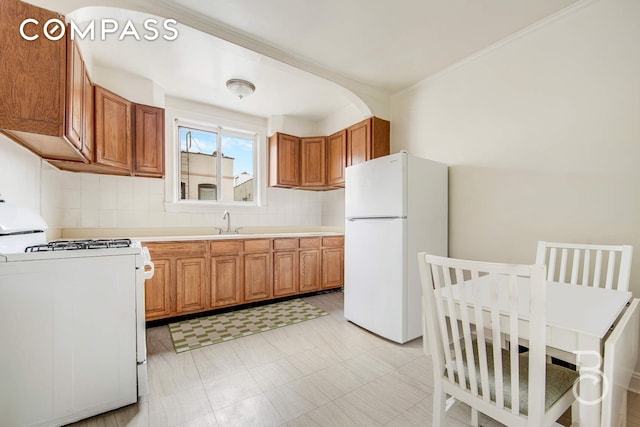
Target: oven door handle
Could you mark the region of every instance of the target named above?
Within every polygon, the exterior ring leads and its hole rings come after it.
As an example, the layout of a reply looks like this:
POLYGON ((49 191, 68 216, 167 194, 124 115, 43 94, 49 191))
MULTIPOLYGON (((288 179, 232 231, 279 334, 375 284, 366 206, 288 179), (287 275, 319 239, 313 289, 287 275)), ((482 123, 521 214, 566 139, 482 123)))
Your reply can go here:
POLYGON ((150 254, 147 247, 143 247, 142 249, 144 260, 144 264, 143 268, 144 272, 144 279, 147 280, 152 278, 154 274, 155 268, 154 264, 151 260, 150 254))

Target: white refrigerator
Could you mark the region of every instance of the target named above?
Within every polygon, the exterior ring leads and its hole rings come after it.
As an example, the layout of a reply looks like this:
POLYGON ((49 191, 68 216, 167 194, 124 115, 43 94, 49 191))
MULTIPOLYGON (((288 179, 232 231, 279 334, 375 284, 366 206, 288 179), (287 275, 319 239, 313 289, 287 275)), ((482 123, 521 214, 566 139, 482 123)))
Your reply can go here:
POLYGON ((346 319, 380 336, 399 343, 404 343, 422 335, 421 306, 421 287, 416 254, 421 251, 446 257, 448 250, 448 169, 444 164, 410 155, 403 151, 346 168, 345 197, 345 263, 344 314, 346 319))

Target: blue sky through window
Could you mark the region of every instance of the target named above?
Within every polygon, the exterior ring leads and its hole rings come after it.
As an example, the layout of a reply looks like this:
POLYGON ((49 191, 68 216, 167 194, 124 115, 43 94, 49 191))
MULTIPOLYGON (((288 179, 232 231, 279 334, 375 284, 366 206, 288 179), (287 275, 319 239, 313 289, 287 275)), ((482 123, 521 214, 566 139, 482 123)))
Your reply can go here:
MULTIPOLYGON (((247 172, 253 176, 253 139, 222 135, 222 153, 226 156, 234 158, 234 177, 243 172, 247 172)), ((187 151, 187 134, 191 131, 191 144, 188 151, 194 153, 212 154, 216 149, 216 141, 217 135, 215 132, 211 132, 188 128, 180 126, 179 129, 180 151, 187 151)))

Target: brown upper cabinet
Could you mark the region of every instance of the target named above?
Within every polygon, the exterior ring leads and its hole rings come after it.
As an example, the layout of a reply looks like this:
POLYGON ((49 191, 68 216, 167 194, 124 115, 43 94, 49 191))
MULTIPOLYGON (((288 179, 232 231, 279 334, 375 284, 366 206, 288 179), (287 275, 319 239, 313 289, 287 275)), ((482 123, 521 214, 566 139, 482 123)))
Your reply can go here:
POLYGON ((346 143, 347 133, 346 129, 338 132, 328 137, 326 150, 327 154, 326 158, 327 164, 326 172, 327 176, 327 185, 330 187, 344 187, 345 181, 346 153, 346 143))
POLYGON ((276 187, 298 187, 300 184, 300 138, 294 136, 281 133, 276 133, 269 138, 269 186, 276 187))
POLYGON ((132 129, 132 103, 124 98, 97 85, 95 91, 95 163, 101 165, 123 170, 123 172, 129 173, 132 169, 133 148, 132 129))
POLYGON ((164 177, 164 109, 140 104, 135 104, 134 110, 135 114, 134 173, 136 175, 152 177, 164 177))
POLYGON ((371 117, 327 137, 305 137, 301 138, 281 133, 277 133, 270 137, 269 144, 269 186, 275 187, 296 188, 311 190, 328 190, 345 186, 345 168, 375 158, 390 154, 390 122, 376 117, 371 117))
POLYGON ((326 137, 306 137, 300 139, 300 153, 301 187, 319 187, 321 188, 326 186, 326 156, 325 152, 326 142, 326 137))
POLYGON ((4 134, 45 159, 64 160, 88 163, 87 153, 91 153, 92 138, 89 131, 85 137, 86 108, 85 103, 85 82, 89 79, 78 47, 68 36, 54 42, 41 35, 37 39, 30 41, 23 39, 19 30, 21 22, 28 17, 43 23, 50 19, 65 20, 62 15, 16 0, 3 0, 0 4, 0 34, 2 38, 2 60, 0 71, 0 128, 4 134))
POLYGON ((349 166, 364 162, 372 159, 390 154, 390 122, 376 117, 371 117, 351 126, 347 130, 347 147, 346 151, 347 159, 346 166, 349 166))
POLYGON ((135 104, 124 98, 102 87, 95 84, 92 101, 95 105, 94 111, 91 115, 92 127, 95 133, 91 135, 95 142, 94 152, 91 156, 92 161, 88 164, 64 161, 48 161, 62 170, 121 175, 130 175, 160 178, 164 176, 164 164, 165 130, 164 109, 147 105, 135 104))

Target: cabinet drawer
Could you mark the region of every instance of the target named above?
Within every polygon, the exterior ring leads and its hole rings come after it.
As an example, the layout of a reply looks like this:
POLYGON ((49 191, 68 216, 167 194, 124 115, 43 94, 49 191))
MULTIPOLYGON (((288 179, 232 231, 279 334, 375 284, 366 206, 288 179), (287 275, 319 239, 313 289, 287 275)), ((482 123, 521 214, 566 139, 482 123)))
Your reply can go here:
POLYGON ((332 236, 330 237, 323 237, 322 242, 322 246, 325 247, 342 247, 344 244, 344 237, 342 236, 332 236))
POLYGON ((321 243, 322 241, 321 237, 315 237, 313 238, 301 238, 300 241, 300 247, 301 249, 308 248, 317 248, 321 247, 321 243))
POLYGON ((224 241, 210 241, 210 247, 211 255, 239 254, 241 247, 242 241, 238 240, 226 240, 224 241))
POLYGON ((279 250, 296 249, 298 248, 299 240, 296 238, 288 238, 284 239, 274 239, 273 244, 274 251, 275 250, 279 250))
POLYGON ((253 240, 244 240, 244 252, 270 251, 270 239, 255 239, 253 240))
POLYGON ((149 250, 151 257, 158 256, 169 256, 174 257, 187 256, 191 257, 196 256, 204 256, 206 253, 206 243, 203 241, 176 241, 172 242, 143 242, 141 246, 146 246, 149 250))

